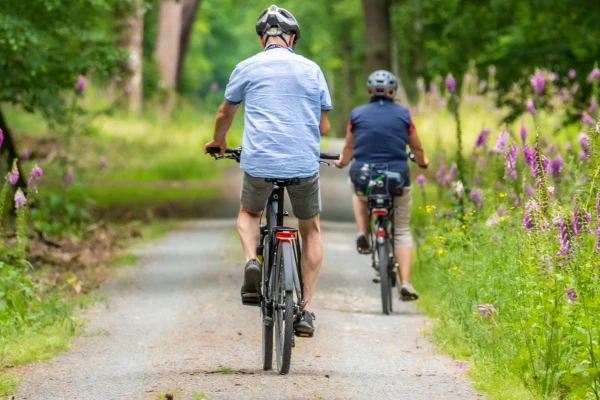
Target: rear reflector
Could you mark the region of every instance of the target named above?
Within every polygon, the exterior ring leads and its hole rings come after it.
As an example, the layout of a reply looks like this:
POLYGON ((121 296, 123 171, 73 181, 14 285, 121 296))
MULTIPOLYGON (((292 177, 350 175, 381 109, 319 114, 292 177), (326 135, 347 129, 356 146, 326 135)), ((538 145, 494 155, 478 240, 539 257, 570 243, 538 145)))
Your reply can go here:
POLYGON ((384 216, 388 215, 388 210, 386 209, 373 209, 373 215, 382 216, 384 216))
POLYGON ((286 231, 278 231, 280 232, 276 232, 276 238, 279 240, 287 241, 296 240, 297 236, 297 234, 296 232, 286 231))
POLYGON ((378 229, 376 233, 377 237, 384 237, 386 236, 386 232, 385 229, 379 228, 381 229, 378 229))

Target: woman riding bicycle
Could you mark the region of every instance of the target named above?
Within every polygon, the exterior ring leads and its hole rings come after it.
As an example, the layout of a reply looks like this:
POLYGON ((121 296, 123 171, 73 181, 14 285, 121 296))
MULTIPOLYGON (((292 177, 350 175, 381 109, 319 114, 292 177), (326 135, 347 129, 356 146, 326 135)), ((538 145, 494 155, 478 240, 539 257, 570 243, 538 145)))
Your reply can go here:
POLYGON ((335 164, 338 168, 345 168, 354 157, 350 171, 350 177, 355 193, 352 200, 353 209, 359 232, 357 240, 357 248, 360 253, 368 253, 371 245, 367 234, 369 222, 369 213, 366 194, 370 179, 371 168, 375 165, 382 165, 390 171, 400 173, 404 182, 388 180, 388 191, 394 198, 394 248, 395 258, 399 265, 399 271, 401 282, 401 295, 403 300, 416 300, 419 296, 410 281, 410 272, 413 242, 410 230, 411 194, 408 160, 407 145, 412 150, 417 164, 424 169, 430 163, 425 155, 418 135, 408 110, 393 102, 398 86, 397 78, 390 72, 381 70, 373 73, 368 77, 367 88, 371 99, 368 104, 357 107, 352 111, 348 125, 345 146, 342 154, 335 164))

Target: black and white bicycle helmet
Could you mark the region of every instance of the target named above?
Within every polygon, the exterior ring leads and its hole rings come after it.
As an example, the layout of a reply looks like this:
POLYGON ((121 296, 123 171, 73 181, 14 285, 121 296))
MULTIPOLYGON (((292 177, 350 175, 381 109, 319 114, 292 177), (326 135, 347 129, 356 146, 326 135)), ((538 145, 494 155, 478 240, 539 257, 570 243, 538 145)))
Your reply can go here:
POLYGON ((398 81, 395 75, 389 71, 383 70, 379 70, 372 73, 369 77, 367 83, 368 92, 371 97, 384 97, 392 99, 395 97, 396 92, 398 88, 398 81))
POLYGON ((288 11, 275 5, 272 5, 261 13, 256 23, 256 31, 259 36, 276 36, 280 37, 287 42, 282 35, 285 34, 294 34, 295 36, 294 44, 300 39, 300 28, 298 23, 294 16, 288 11))

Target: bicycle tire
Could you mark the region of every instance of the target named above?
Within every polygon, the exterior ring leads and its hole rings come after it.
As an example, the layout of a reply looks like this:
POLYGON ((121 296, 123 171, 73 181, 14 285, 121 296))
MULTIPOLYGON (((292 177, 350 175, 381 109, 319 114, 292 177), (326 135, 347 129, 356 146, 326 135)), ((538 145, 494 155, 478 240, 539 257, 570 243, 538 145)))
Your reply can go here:
POLYGON ((378 263, 380 278, 380 282, 382 306, 382 311, 385 315, 389 315, 391 312, 392 305, 391 307, 392 297, 391 288, 389 276, 389 254, 386 240, 382 243, 377 243, 377 249, 378 263))
POLYGON ((293 297, 293 288, 287 289, 285 284, 287 275, 292 273, 293 252, 292 243, 283 241, 279 243, 277 254, 275 296, 274 311, 276 356, 278 373, 282 375, 289 373, 291 361, 291 352, 294 338, 293 327, 294 316, 293 315, 294 308, 293 297))
MULTIPOLYGON (((266 300, 270 298, 270 294, 268 292, 268 281, 267 276, 269 257, 263 257, 264 263, 263 261, 262 276, 262 302, 261 306, 262 324, 262 354, 263 370, 267 371, 272 369, 273 359, 273 329, 274 325, 273 320, 273 310, 266 305, 266 300)), ((268 242, 268 237, 265 237, 264 242, 268 242)), ((265 251, 268 252, 267 246, 265 246, 265 251)))

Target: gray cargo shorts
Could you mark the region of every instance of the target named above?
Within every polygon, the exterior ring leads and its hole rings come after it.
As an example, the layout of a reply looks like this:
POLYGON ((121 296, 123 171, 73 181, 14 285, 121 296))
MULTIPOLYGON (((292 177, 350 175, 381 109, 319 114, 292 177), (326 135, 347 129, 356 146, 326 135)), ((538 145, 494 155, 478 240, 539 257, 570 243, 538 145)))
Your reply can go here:
MULTIPOLYGON (((315 175, 305 178, 300 178, 298 184, 292 185, 286 187, 292 206, 293 212, 296 217, 301 220, 308 220, 320 214, 322 210, 319 177, 317 172, 315 175)), ((244 172, 241 191, 241 203, 245 209, 251 212, 258 213, 263 211, 267 203, 269 197, 273 189, 273 183, 265 181, 265 178, 254 177, 244 172)))

